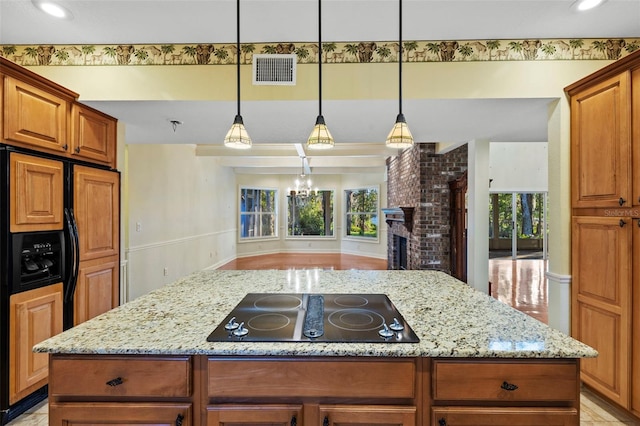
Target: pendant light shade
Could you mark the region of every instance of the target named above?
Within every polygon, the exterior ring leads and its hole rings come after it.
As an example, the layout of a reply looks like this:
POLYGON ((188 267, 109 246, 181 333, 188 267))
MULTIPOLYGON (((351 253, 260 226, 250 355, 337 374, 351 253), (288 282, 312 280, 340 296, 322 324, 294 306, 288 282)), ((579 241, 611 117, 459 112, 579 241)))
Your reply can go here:
POLYGON ((252 142, 244 126, 242 116, 238 114, 236 115, 232 126, 226 135, 224 141, 225 146, 228 147, 238 149, 246 149, 251 148, 252 142))
POLYGON ((312 149, 326 149, 333 148, 334 144, 333 138, 328 128, 325 123, 324 118, 321 114, 317 118, 316 123, 309 137, 307 142, 307 146, 312 149))
POLYGON ((387 138, 386 142, 387 146, 391 148, 404 149, 409 147, 414 144, 413 138, 411 133, 406 122, 403 114, 398 114, 396 121, 392 129, 387 138))
POLYGON ((237 32, 236 55, 237 87, 237 113, 234 119, 234 121, 224 140, 224 145, 227 147, 237 149, 247 149, 251 147, 252 143, 251 139, 244 126, 240 110, 240 0, 237 0, 237 32))
POLYGON ((319 68, 318 72, 319 78, 319 97, 319 112, 316 121, 316 123, 307 141, 307 147, 311 149, 329 149, 334 147, 334 140, 326 125, 322 112, 322 46, 321 27, 321 0, 318 0, 318 30, 319 48, 318 46, 319 56, 318 60, 319 68))
POLYGON ((402 0, 399 0, 399 46, 400 46, 398 54, 399 70, 399 112, 394 125, 386 140, 386 146, 395 149, 404 149, 412 146, 414 143, 413 137, 409 129, 402 111, 402 59, 404 47, 402 41, 402 0))

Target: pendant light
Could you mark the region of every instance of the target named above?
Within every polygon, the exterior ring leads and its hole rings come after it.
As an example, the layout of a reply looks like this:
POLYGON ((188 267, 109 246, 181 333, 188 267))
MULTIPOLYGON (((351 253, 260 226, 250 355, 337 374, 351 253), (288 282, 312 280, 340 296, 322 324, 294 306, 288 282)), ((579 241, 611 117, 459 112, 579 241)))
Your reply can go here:
POLYGON ((386 140, 386 146, 390 148, 399 149, 404 149, 410 147, 414 144, 413 138, 409 129, 402 111, 402 62, 403 50, 404 50, 402 42, 402 0, 399 0, 399 64, 399 114, 398 114, 394 125, 386 140))
POLYGON ((244 126, 242 117, 240 111, 240 0, 237 0, 237 31, 236 56, 237 70, 237 113, 234 119, 234 121, 224 140, 224 145, 227 147, 237 149, 247 149, 251 148, 252 142, 244 126))
POLYGON ((318 37, 319 41, 318 45, 319 57, 318 63, 319 67, 318 73, 319 77, 319 97, 319 113, 317 117, 315 125, 307 141, 307 147, 311 149, 326 149, 333 148, 334 144, 334 140, 329 131, 325 123, 322 113, 322 51, 321 24, 321 0, 318 0, 318 37))

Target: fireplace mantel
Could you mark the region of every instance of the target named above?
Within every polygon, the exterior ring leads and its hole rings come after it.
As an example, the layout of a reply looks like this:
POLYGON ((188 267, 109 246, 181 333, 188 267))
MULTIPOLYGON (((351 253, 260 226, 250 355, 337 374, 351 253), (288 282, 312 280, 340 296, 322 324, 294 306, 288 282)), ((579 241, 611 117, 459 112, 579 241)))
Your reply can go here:
POLYGON ((391 227, 393 222, 398 222, 403 223, 408 232, 412 232, 413 219, 414 207, 396 207, 392 208, 383 208, 382 211, 385 215, 385 222, 391 227))

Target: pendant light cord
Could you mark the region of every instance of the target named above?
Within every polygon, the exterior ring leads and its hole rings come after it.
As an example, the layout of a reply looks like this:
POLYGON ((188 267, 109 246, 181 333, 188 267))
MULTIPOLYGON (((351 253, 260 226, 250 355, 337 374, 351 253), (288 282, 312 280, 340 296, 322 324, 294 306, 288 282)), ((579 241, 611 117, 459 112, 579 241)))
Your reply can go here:
POLYGON ((319 109, 319 116, 322 116, 322 58, 323 48, 322 50, 321 23, 322 19, 321 18, 322 11, 321 4, 321 0, 318 0, 318 29, 319 51, 319 109))
POLYGON ((403 53, 402 36, 402 0, 399 0, 399 115, 402 115, 402 57, 403 53))
POLYGON ((240 108, 240 0, 237 0, 237 41, 236 45, 237 53, 236 51, 237 73, 237 115, 239 116, 241 115, 240 108))

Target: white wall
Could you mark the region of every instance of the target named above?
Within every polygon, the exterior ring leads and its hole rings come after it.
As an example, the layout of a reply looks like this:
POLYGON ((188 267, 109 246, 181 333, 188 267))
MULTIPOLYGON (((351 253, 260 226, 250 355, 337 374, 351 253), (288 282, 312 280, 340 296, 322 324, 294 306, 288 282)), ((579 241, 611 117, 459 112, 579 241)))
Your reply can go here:
POLYGON ((236 190, 235 177, 231 169, 219 166, 213 157, 195 157, 195 145, 127 145, 127 164, 128 210, 122 214, 128 217, 128 237, 126 253, 128 272, 126 299, 131 300, 194 271, 223 264, 235 258, 236 244, 235 213, 236 190))
POLYGON ((491 182, 489 191, 493 193, 522 192, 548 192, 548 142, 534 142, 500 143, 492 142, 490 146, 489 175, 491 182))
POLYGON ((320 175, 312 175, 313 187, 328 190, 333 190, 335 194, 334 205, 334 238, 308 237, 286 238, 286 191, 288 187, 292 187, 297 175, 267 175, 241 174, 237 175, 237 189, 235 197, 236 209, 238 205, 237 195, 241 186, 245 186, 279 190, 279 234, 277 238, 266 240, 238 242, 237 257, 245 257, 262 254, 286 252, 297 253, 311 252, 318 253, 343 253, 361 255, 383 259, 387 259, 387 228, 382 214, 380 217, 379 236, 377 240, 351 238, 345 237, 344 218, 344 190, 361 188, 373 186, 379 188, 380 200, 380 208, 386 207, 386 182, 384 173, 376 174, 320 175))

